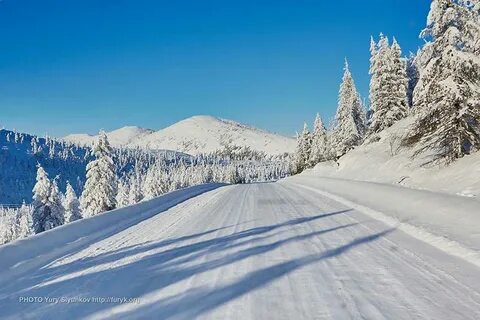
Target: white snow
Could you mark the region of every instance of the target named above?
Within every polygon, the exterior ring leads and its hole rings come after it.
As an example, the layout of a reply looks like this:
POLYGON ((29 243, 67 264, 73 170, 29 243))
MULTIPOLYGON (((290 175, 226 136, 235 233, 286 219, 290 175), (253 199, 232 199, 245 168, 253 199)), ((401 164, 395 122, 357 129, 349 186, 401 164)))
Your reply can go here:
MULTIPOLYGON (((135 141, 140 140, 153 133, 155 130, 141 128, 136 126, 127 126, 122 128, 108 132, 107 135, 109 141, 111 145, 117 147, 129 145, 135 141)), ((72 134, 62 138, 66 141, 82 145, 91 145, 98 139, 98 135, 78 134, 72 134)))
MULTIPOLYGON (((276 155, 294 151, 296 144, 295 139, 283 136, 248 126, 229 120, 221 119, 210 116, 193 116, 156 132, 135 127, 128 127, 107 133, 109 140, 113 146, 139 147, 162 150, 173 150, 194 155, 213 152, 224 148, 225 145, 249 147, 253 150, 262 151, 270 155, 276 155)), ((90 144, 97 136, 81 135, 76 134, 65 137, 66 141, 82 144, 90 144)))
POLYGON ((407 229, 425 222, 425 233, 447 236, 463 249, 478 252, 479 239, 477 233, 479 222, 472 199, 458 197, 442 199, 444 195, 386 185, 365 183, 320 178, 306 174, 275 183, 228 186, 219 188, 209 185, 178 191, 147 202, 69 224, 33 237, 0 247, 0 307, 2 319, 33 318, 37 319, 68 318, 103 319, 378 319, 477 319, 480 312, 480 269, 468 256, 456 255, 453 247, 447 250, 433 238, 418 236, 418 229, 407 229), (134 298, 132 303, 98 302, 99 298, 113 299, 134 298), (22 302, 25 297, 43 297, 42 302, 22 302), (384 206, 389 203, 400 203, 394 208, 384 206), (428 211, 419 213, 420 205, 428 211))
POLYGON ((376 142, 367 142, 351 151, 339 159, 338 163, 332 162, 319 163, 315 168, 306 172, 307 175, 314 174, 319 177, 328 177, 364 181, 398 184, 412 188, 436 191, 472 197, 480 197, 480 151, 466 156, 447 166, 443 165, 428 165, 429 157, 425 155, 412 158, 413 150, 400 147, 401 140, 413 119, 409 117, 398 122, 394 125, 378 134, 380 140, 376 142))
POLYGON ((416 190, 387 184, 318 177, 314 175, 305 174, 285 179, 289 183, 311 190, 345 204, 350 207, 357 209, 369 215, 373 218, 396 227, 412 236, 424 241, 448 253, 462 258, 480 267, 480 239, 477 235, 480 224, 479 208, 480 202, 475 199, 467 199, 457 196, 421 190, 416 190))

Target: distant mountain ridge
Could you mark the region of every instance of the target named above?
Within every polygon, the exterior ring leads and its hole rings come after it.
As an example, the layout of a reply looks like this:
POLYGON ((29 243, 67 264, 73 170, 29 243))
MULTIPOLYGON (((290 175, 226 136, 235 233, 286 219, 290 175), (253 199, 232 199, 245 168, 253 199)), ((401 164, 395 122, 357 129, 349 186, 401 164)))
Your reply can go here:
MULTIPOLYGON (((138 147, 156 150, 173 150, 195 155, 213 152, 222 149, 227 145, 234 146, 247 147, 257 151, 262 151, 270 155, 275 155, 294 152, 296 144, 295 139, 287 137, 256 128, 233 121, 209 116, 202 115, 188 118, 178 122, 166 128, 156 131, 133 126, 125 127, 106 133, 113 147, 138 147)), ((82 134, 73 134, 62 138, 66 141, 82 145, 88 145, 94 142, 97 136, 82 134)))

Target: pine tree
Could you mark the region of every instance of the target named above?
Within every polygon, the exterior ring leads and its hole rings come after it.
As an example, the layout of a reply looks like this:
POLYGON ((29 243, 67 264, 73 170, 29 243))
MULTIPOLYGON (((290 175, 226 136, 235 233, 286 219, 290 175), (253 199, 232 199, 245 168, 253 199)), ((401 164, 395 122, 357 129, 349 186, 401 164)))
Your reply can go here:
POLYGON ((63 198, 63 194, 59 191, 58 182, 58 177, 56 177, 51 183, 50 194, 49 199, 51 206, 51 215, 56 218, 55 219, 55 220, 60 222, 60 225, 63 225, 65 222, 65 210, 62 203, 63 198))
POLYGON ((31 235, 33 231, 32 228, 32 208, 23 202, 22 206, 18 209, 15 219, 15 233, 16 239, 19 239, 27 237, 31 235))
POLYGON ((66 221, 71 222, 73 222, 82 218, 80 207, 80 203, 73 188, 69 182, 67 181, 66 193, 64 203, 66 221))
POLYGON ((302 133, 299 135, 297 135, 297 146, 295 154, 294 163, 294 173, 299 173, 306 169, 309 164, 311 149, 312 139, 311 134, 306 123, 304 123, 304 127, 302 133))
POLYGON ((314 125, 314 131, 312 135, 312 142, 310 155, 309 160, 309 164, 311 168, 320 162, 329 159, 328 152, 328 148, 327 131, 319 114, 317 114, 314 125))
POLYGON ((413 108, 413 96, 415 88, 418 82, 419 76, 419 72, 417 64, 417 57, 415 54, 411 53, 407 61, 407 68, 406 66, 407 72, 406 70, 408 80, 407 97, 408 104, 409 108, 413 108))
POLYGON ((372 117, 370 127, 370 132, 374 133, 379 132, 389 127, 402 118, 406 116, 407 112, 407 86, 408 84, 406 70, 406 65, 401 55, 401 50, 395 38, 390 48, 388 38, 381 34, 377 48, 373 40, 371 44, 371 54, 372 52, 370 72, 371 77, 370 88, 370 104, 372 117))
MULTIPOLYGON (((146 175, 145 179, 144 190, 145 199, 152 199, 161 195, 168 191, 168 185, 166 182, 167 178, 166 175, 165 170, 161 165, 155 164, 149 168, 146 175)), ((204 181, 199 182, 198 184, 204 181)))
POLYGON ((431 150, 435 155, 432 161, 441 161, 448 164, 472 151, 480 149, 480 79, 479 38, 480 28, 478 0, 473 7, 471 1, 433 0, 431 6, 426 28, 422 33, 423 38, 432 39, 422 50, 422 66, 419 80, 414 92, 414 106, 417 119, 408 136, 403 143, 407 145, 417 145, 416 155, 431 150))
POLYGON ((129 204, 135 204, 141 201, 144 197, 142 190, 142 184, 141 173, 138 169, 138 166, 136 166, 134 172, 130 175, 129 180, 129 204))
POLYGON ((340 85, 339 101, 332 134, 331 137, 331 145, 333 154, 338 158, 362 142, 366 130, 365 123, 365 113, 353 79, 348 66, 348 62, 345 61, 344 73, 341 86, 340 85))
POLYGON ((409 82, 408 80, 406 59, 402 57, 402 52, 400 46, 394 37, 391 48, 393 67, 392 81, 393 97, 394 98, 392 106, 387 114, 386 126, 390 126, 397 121, 405 117, 408 111, 408 86, 409 82))
MULTIPOLYGON (((380 81, 379 76, 380 78, 379 61, 379 52, 377 44, 372 35, 370 43, 370 52, 371 56, 370 59, 370 66, 369 73, 371 77, 370 81, 369 90, 369 96, 370 106, 369 117, 368 121, 370 126, 376 108, 379 103, 379 93, 380 81)), ((383 34, 380 34, 381 40, 383 39, 383 34)))
POLYGON ((96 159, 92 161, 87 165, 87 178, 81 200, 81 205, 84 216, 91 216, 114 209, 116 204, 117 184, 117 179, 115 167, 112 157, 112 149, 108 141, 106 134, 102 131, 99 135, 99 139, 92 152, 96 159))
POLYGON ((59 195, 58 188, 55 181, 53 182, 50 181, 47 174, 39 164, 37 174, 36 183, 33 189, 33 214, 32 218, 33 222, 33 228, 35 233, 39 233, 56 227, 64 224, 64 215, 60 203, 60 209, 58 201, 60 200, 59 195))
POLYGON ((118 190, 116 198, 117 207, 120 208, 124 207, 129 205, 129 188, 128 181, 125 180, 127 179, 119 179, 118 182, 118 190))

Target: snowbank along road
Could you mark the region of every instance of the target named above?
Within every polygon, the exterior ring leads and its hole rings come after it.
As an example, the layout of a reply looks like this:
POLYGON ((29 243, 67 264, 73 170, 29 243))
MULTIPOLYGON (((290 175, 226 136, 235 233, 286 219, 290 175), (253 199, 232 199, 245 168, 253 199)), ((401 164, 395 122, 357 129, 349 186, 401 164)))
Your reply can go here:
MULTIPOLYGON (((0 286, 0 319, 72 319, 76 318, 107 319, 428 319, 480 319, 480 274, 477 266, 412 237, 400 230, 317 192, 287 182, 221 187, 189 199, 163 212, 151 215, 116 232, 97 233, 80 245, 74 242, 56 244, 64 248, 61 253, 38 260, 35 268, 24 267, 32 261, 14 261, 10 269, 20 268, 11 279, 0 286), (25 302, 25 297, 44 297, 42 302, 25 302), (124 302, 100 300, 110 298, 125 298, 124 302)), ((49 237, 65 228, 60 228, 42 236, 49 237)), ((0 252, 0 259, 9 259, 5 250, 0 252)), ((15 242, 18 248, 29 243, 15 242)))

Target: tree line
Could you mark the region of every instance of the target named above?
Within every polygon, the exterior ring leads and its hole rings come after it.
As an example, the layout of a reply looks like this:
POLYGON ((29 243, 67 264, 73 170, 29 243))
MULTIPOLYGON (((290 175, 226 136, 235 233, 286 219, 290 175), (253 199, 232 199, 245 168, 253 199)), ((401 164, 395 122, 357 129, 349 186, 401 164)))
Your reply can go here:
POLYGON ((398 121, 410 115, 415 119, 400 143, 404 147, 414 148, 414 156, 427 153, 434 154, 430 162, 450 164, 457 159, 480 149, 480 2, 476 0, 433 0, 427 21, 427 27, 420 33, 426 44, 415 55, 411 54, 408 58, 403 57, 400 46, 394 37, 391 43, 386 35, 380 34, 378 41, 371 39, 370 50, 371 55, 369 73, 371 77, 369 89, 369 108, 367 112, 356 87, 347 62, 345 62, 344 73, 340 88, 337 111, 329 130, 327 130, 320 116, 315 119, 313 132, 310 132, 306 123, 302 132, 297 135, 297 148, 291 163, 291 172, 298 173, 323 161, 336 160, 366 141, 375 141, 378 133, 390 127, 398 121))
POLYGON ((33 202, 18 209, 0 209, 0 244, 52 229, 65 224, 157 197, 168 192, 195 185, 214 182, 231 184, 274 181, 289 175, 288 155, 270 156, 244 147, 226 146, 222 149, 210 154, 203 154, 195 157, 186 155, 172 157, 162 153, 143 151, 135 149, 117 149, 111 147, 106 134, 102 132, 87 157, 88 161, 85 172, 85 182, 77 193, 70 182, 66 181, 65 194, 59 188, 60 174, 51 179, 42 165, 37 164, 36 177, 33 189, 33 202))

